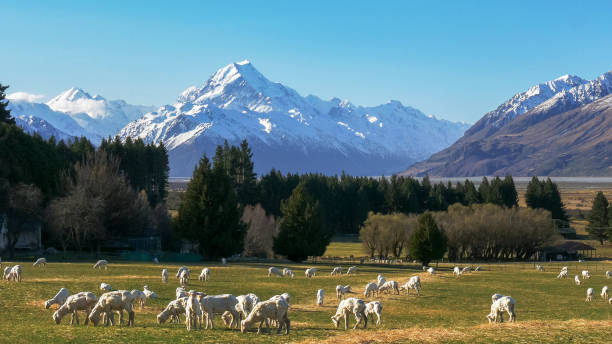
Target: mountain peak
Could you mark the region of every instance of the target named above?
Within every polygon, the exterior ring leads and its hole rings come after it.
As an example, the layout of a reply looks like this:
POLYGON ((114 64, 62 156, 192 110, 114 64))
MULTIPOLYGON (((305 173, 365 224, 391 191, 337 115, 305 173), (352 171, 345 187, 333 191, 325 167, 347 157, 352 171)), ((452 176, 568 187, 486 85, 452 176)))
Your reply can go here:
POLYGON ((79 99, 92 99, 92 96, 88 93, 83 90, 83 89, 76 87, 71 87, 71 88, 61 93, 52 100, 51 101, 51 102, 60 100, 71 101, 75 101, 79 99))

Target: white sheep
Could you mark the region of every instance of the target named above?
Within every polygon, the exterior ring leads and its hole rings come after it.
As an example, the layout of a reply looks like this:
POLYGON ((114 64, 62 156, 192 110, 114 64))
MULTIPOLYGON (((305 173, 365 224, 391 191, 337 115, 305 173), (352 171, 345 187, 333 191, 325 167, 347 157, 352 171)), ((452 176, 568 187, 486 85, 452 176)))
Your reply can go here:
POLYGON ((294 278, 295 276, 294 272, 290 269, 288 268, 284 268, 283 271, 283 276, 291 276, 289 277, 294 278))
POLYGON ((10 266, 5 266, 4 269, 3 274, 3 278, 4 280, 8 280, 12 267, 10 266))
POLYGON ((200 319, 202 315, 201 304, 198 299, 196 292, 194 290, 190 290, 188 294, 189 294, 185 305, 186 325, 187 330, 190 331, 193 329, 198 329, 198 324, 200 323, 200 319))
POLYGON ((346 273, 347 275, 352 274, 356 274, 357 272, 357 268, 356 266, 352 266, 348 268, 346 273))
POLYGON ((20 265, 16 265, 11 268, 11 269, 7 279, 10 281, 21 282, 22 280, 22 268, 20 265))
POLYGON ((589 271, 587 270, 582 270, 581 274, 582 274, 583 279, 589 279, 591 277, 589 271))
MULTIPOLYGON (((252 293, 244 295, 240 295, 236 297, 237 303, 235 308, 239 315, 240 319, 242 319, 242 317, 246 318, 256 304, 260 302, 259 297, 252 293)), ((228 320, 232 313, 226 311, 222 316, 223 319, 227 327, 232 324, 228 320)))
POLYGON ((185 308, 187 300, 187 297, 182 297, 172 301, 168 304, 164 310, 157 315, 157 323, 162 324, 170 318, 171 322, 175 322, 180 323, 180 314, 185 314, 185 308))
POLYGON ((317 269, 315 268, 309 268, 305 270, 305 274, 306 278, 311 278, 315 276, 316 276, 317 269))
POLYGON ((453 274, 457 276, 455 277, 460 277, 462 274, 462 272, 459 267, 455 266, 453 270, 453 274))
POLYGON ((544 267, 541 265, 536 265, 536 270, 539 271, 545 271, 544 267))
POLYGON ((99 268, 97 269, 101 269, 104 268, 105 270, 108 269, 108 261, 106 260, 98 260, 93 266, 94 269, 99 268))
POLYGON ((377 284, 373 282, 369 282, 365 287, 364 293, 364 297, 370 297, 371 294, 373 296, 375 293, 377 297, 378 295, 378 286, 377 284))
POLYGON ((134 297, 128 290, 120 290, 116 291, 113 291, 102 294, 89 315, 89 319, 96 327, 103 312, 110 319, 110 323, 114 326, 114 311, 118 311, 122 315, 122 311, 125 310, 128 314, 128 326, 134 326, 134 314, 133 307, 134 297))
POLYGON ((586 294, 587 294, 586 299, 587 303, 588 302, 592 301, 592 298, 594 294, 594 289, 592 288, 588 288, 586 294))
POLYGON ((317 292, 317 304, 318 306, 322 306, 324 302, 324 291, 323 289, 319 289, 317 292))
POLYGON ((382 322, 382 313, 383 307, 381 302, 377 301, 373 301, 366 304, 366 306, 365 313, 366 317, 372 316, 372 322, 373 320, 374 315, 376 315, 377 319, 376 324, 381 326, 382 322))
POLYGON ((379 289, 386 281, 385 277, 380 274, 377 277, 377 281, 379 289))
POLYGON ((343 271, 343 268, 341 267, 334 267, 334 268, 331 272, 332 277, 334 275, 342 275, 343 271))
POLYGON ((270 333, 270 326, 269 319, 275 320, 279 325, 277 333, 280 333, 283 327, 285 327, 287 336, 290 331, 290 321, 288 317, 288 312, 289 304, 282 298, 272 298, 268 300, 260 302, 255 306, 250 314, 240 324, 241 332, 244 333, 255 323, 259 323, 258 333, 261 333, 263 323, 265 322, 267 328, 267 332, 270 333))
POLYGON ((423 271, 427 271, 428 267, 424 265, 423 264, 422 269, 423 271))
POLYGON ((149 285, 145 285, 144 287, 143 285, 143 292, 145 295, 147 299, 157 299, 157 297, 156 293, 150 290, 148 286, 149 285))
POLYGON ((558 279, 563 278, 567 278, 568 276, 568 271, 566 270, 561 270, 557 277, 558 279))
POLYGON ((504 296, 492 303, 490 312, 487 316, 489 323, 494 322, 503 322, 503 312, 507 312, 510 318, 509 321, 514 323, 516 320, 516 314, 514 309, 515 307, 515 302, 513 298, 509 296, 504 296))
POLYGON ((365 313, 366 308, 365 303, 363 300, 356 298, 348 298, 340 302, 337 309, 336 313, 331 318, 332 321, 336 328, 339 327, 340 319, 344 317, 345 323, 345 330, 348 329, 349 319, 350 313, 354 313, 353 314, 356 320, 356 325, 352 328, 355 329, 363 320, 365 329, 367 326, 367 317, 365 313))
POLYGON ((404 290, 406 290, 409 295, 411 289, 413 289, 416 291, 417 295, 420 295, 421 285, 419 276, 413 276, 399 289, 404 290))
POLYGON ((57 294, 52 298, 46 301, 45 304, 45 309, 49 309, 51 305, 57 304, 59 306, 63 305, 66 301, 70 294, 67 288, 61 288, 57 294))
POLYGON ((89 320, 88 316, 90 312, 98 300, 94 294, 90 292, 81 292, 76 294, 69 296, 66 300, 54 313, 52 317, 56 324, 60 324, 61 321, 64 316, 70 313, 72 314, 71 323, 72 324, 76 321, 77 325, 79 323, 77 311, 85 311, 86 315, 85 324, 87 324, 89 320))
POLYGON ((493 294, 491 298, 492 299, 492 303, 496 303, 495 302, 503 297, 504 297, 504 295, 496 293, 497 294, 493 294))
POLYGON ((279 268, 274 267, 270 267, 268 270, 268 277, 271 277, 272 275, 276 275, 280 277, 282 277, 284 276, 282 272, 279 268))
POLYGON ((427 269, 427 271, 430 275, 434 275, 435 273, 435 269, 432 267, 431 267, 427 269))
POLYGON ((608 301, 608 303, 612 305, 612 299, 611 297, 608 301))
POLYGON ((39 258, 33 263, 33 267, 39 267, 46 266, 47 262, 46 258, 39 258))
POLYGON ((463 273, 467 273, 471 272, 471 267, 464 267, 461 271, 462 275, 463 273))
POLYGON ((155 264, 159 264, 159 259, 156 257, 154 257, 153 262, 155 264))
POLYGON ((189 271, 187 270, 182 270, 180 273, 179 279, 180 285, 184 287, 188 285, 189 281, 189 271))
POLYGON ((336 290, 337 299, 339 300, 343 298, 346 293, 353 293, 350 285, 343 286, 341 285, 337 285, 336 290))
POLYGON ((575 275, 574 280, 575 284, 579 286, 580 284, 581 286, 581 282, 578 275, 575 275))
POLYGON ((237 298, 230 294, 223 294, 221 295, 208 295, 200 298, 201 311, 206 324, 204 328, 208 329, 209 325, 212 330, 214 327, 214 314, 222 314, 226 312, 231 313, 232 321, 230 327, 235 324, 236 328, 238 325, 239 314, 235 308, 238 302, 237 298))
POLYGON ((111 286, 109 286, 111 285, 103 282, 100 285, 99 289, 102 290, 107 291, 107 292, 112 290, 111 286))
POLYGON ((176 290, 176 299, 177 299, 189 296, 185 288, 183 287, 177 287, 176 290))
POLYGON ((135 289, 131 291, 131 293, 134 298, 134 303, 140 306, 140 309, 144 309, 146 302, 147 298, 144 292, 143 292, 139 290, 135 289))
POLYGON ((478 266, 473 270, 477 272, 482 270, 481 266, 478 266))
POLYGON ((605 273, 605 277, 608 278, 612 278, 612 272, 610 271, 606 271, 605 273))
POLYGON ((162 283, 167 283, 168 281, 168 270, 166 269, 162 269, 161 277, 162 281, 162 283))
POLYGON ((203 268, 199 276, 199 281, 208 281, 208 280, 210 277, 210 270, 208 267, 204 267, 206 268, 203 268))
POLYGON ((180 277, 183 271, 186 271, 187 276, 189 277, 190 273, 190 272, 189 268, 185 266, 182 266, 177 270, 176 279, 180 279, 180 277))
POLYGON ((603 299, 605 300, 609 298, 609 290, 608 286, 604 286, 602 289, 601 294, 600 294, 603 299))
POLYGON ((399 287, 398 282, 394 281, 395 280, 392 280, 385 282, 383 285, 379 287, 379 292, 385 292, 387 293, 391 291, 391 290, 395 292, 395 293, 399 295, 399 287))
POLYGON ((227 263, 227 259, 226 258, 222 258, 221 260, 221 264, 224 265, 228 264, 227 263))

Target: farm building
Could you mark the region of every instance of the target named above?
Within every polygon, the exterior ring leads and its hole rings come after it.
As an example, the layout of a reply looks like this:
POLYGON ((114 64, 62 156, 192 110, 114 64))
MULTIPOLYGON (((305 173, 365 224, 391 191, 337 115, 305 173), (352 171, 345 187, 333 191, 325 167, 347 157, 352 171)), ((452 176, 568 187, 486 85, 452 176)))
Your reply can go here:
POLYGON ((545 261, 556 260, 577 260, 581 258, 593 258, 593 253, 596 249, 593 247, 577 241, 565 241, 556 245, 544 247, 538 252, 539 260, 545 261))

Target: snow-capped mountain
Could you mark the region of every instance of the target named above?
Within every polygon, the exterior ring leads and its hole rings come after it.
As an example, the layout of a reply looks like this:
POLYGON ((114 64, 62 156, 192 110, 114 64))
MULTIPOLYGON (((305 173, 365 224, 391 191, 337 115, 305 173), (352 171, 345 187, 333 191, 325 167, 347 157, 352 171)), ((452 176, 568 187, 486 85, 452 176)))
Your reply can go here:
POLYGON ((314 96, 301 97, 295 90, 267 79, 248 60, 224 66, 215 73, 201 87, 190 87, 180 94, 175 104, 164 106, 127 125, 119 134, 122 139, 139 137, 148 142, 164 142, 169 151, 172 176, 189 176, 202 154, 212 155, 217 145, 227 140, 230 144, 237 144, 246 138, 253 150, 256 172, 268 172, 272 167, 286 172, 318 172, 330 174, 345 171, 352 174, 365 175, 388 174, 399 170, 409 162, 423 159, 453 143, 467 128, 466 123, 455 123, 427 116, 418 110, 394 101, 375 107, 355 106, 346 100, 342 101, 336 98, 327 101, 314 96))
POLYGON ((20 127, 27 133, 32 134, 36 133, 46 140, 54 136, 57 141, 63 140, 66 142, 70 140, 76 138, 56 128, 45 120, 37 117, 31 116, 22 115, 15 117, 16 124, 20 127))

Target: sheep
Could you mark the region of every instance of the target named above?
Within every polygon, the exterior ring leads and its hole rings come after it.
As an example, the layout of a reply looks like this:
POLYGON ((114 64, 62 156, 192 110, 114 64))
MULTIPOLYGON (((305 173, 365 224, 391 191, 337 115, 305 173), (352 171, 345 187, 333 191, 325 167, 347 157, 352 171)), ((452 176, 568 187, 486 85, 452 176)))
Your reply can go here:
POLYGON ((8 280, 12 267, 11 266, 7 266, 4 268, 3 277, 4 280, 8 280))
POLYGON ((459 267, 455 266, 453 270, 453 274, 457 276, 455 277, 460 277, 462 274, 462 272, 459 267))
POLYGON ((168 283, 168 270, 166 269, 162 269, 161 277, 162 279, 162 283, 168 283))
POLYGON ((46 258, 39 258, 33 263, 33 267, 39 267, 46 266, 47 262, 46 258))
POLYGON ((317 292, 317 305, 319 306, 323 306, 324 300, 324 291, 323 289, 319 289, 317 292))
POLYGON ((191 331, 195 327, 196 331, 201 320, 199 320, 202 315, 201 304, 197 297, 195 290, 190 290, 188 294, 189 294, 185 305, 186 325, 187 331, 191 331))
POLYGON ((482 270, 481 266, 478 266, 473 270, 477 272, 482 270))
MULTIPOLYGON (((271 297, 271 299, 280 298, 284 299, 289 305, 290 303, 290 295, 287 293, 282 293, 282 294, 271 297)), ((351 293, 353 292, 351 291, 350 291, 351 293)))
POLYGON ((575 284, 578 286, 582 285, 581 284, 581 282, 578 275, 575 275, 574 280, 575 284))
POLYGON ((112 290, 111 286, 109 284, 102 282, 100 285, 99 289, 102 290, 107 291, 107 292, 112 290))
POLYGON ((291 276, 289 277, 294 278, 295 276, 294 272, 291 269, 285 268, 283 270, 283 276, 291 276))
POLYGON ((206 323, 205 328, 208 329, 209 325, 212 330, 214 327, 214 321, 213 323, 214 314, 224 314, 226 311, 230 313, 232 317, 232 322, 230 323, 230 327, 235 324, 236 328, 238 325, 239 314, 236 309, 236 306, 238 302, 237 298, 230 294, 224 294, 220 295, 209 295, 200 298, 201 311, 206 323))
POLYGON ((11 268, 11 269, 7 279, 10 281, 22 282, 22 268, 20 265, 16 265, 11 268))
POLYGON ((422 268, 422 269, 424 272, 427 271, 428 267, 427 269, 427 266, 423 265, 422 268))
POLYGON ((108 268, 108 261, 106 260, 98 260, 93 266, 94 269, 98 268, 99 269, 105 268, 103 269, 107 270, 108 268))
POLYGON ((343 269, 342 267, 335 267, 331 272, 332 277, 334 275, 342 275, 343 269))
POLYGON ((189 279, 189 271, 187 270, 182 270, 180 274, 179 281, 181 285, 182 286, 184 287, 188 285, 189 279))
POLYGON ((516 314, 514 309, 515 305, 515 302, 513 298, 509 296, 504 296, 492 303, 490 312, 487 316, 489 323, 494 322, 503 322, 503 312, 507 312, 510 318, 509 321, 514 323, 516 320, 516 314))
POLYGON ((567 278, 568 274, 568 271, 566 270, 561 270, 558 276, 557 277, 558 279, 563 278, 567 278))
POLYGON ((369 282, 365 287, 364 294, 365 299, 371 295, 373 296, 375 293, 377 297, 378 295, 378 286, 377 284, 373 282, 369 282))
POLYGON ((289 306, 283 297, 277 298, 274 297, 268 300, 260 302, 256 305, 246 319, 240 322, 241 333, 244 333, 254 324, 259 322, 258 333, 261 333, 261 329, 264 322, 265 322, 267 328, 267 332, 270 333, 270 328, 269 319, 275 320, 279 325, 277 332, 279 335, 283 327, 285 327, 287 336, 290 331, 290 321, 288 317, 288 310, 289 306))
POLYGON ((226 265, 227 263, 227 259, 226 258, 222 258, 221 261, 222 265, 226 265))
POLYGON ((612 305, 612 299, 611 297, 608 301, 608 303, 612 305))
POLYGON ((61 288, 57 294, 51 299, 47 300, 45 303, 45 309, 49 309, 51 305, 57 304, 59 306, 63 305, 66 301, 70 294, 67 288, 61 288))
MULTIPOLYGON (((249 294, 237 296, 236 298, 237 302, 235 308, 239 315, 241 320, 243 315, 245 319, 256 304, 260 302, 259 297, 253 293, 249 293, 249 294)), ((225 312, 223 316, 222 316, 227 326, 229 324, 226 320, 228 315, 232 314, 229 312, 225 312)))
POLYGON ((317 269, 315 268, 309 268, 305 270, 305 274, 306 278, 313 278, 311 277, 316 276, 317 269))
POLYGON ((347 275, 352 274, 356 274, 357 272, 357 268, 356 266, 352 266, 348 268, 346 273, 347 275))
POLYGON ((67 297, 66 301, 54 313, 52 317, 56 324, 60 324, 63 317, 68 314, 72 312, 71 325, 76 321, 79 325, 79 321, 77 311, 86 311, 86 316, 85 323, 87 326, 89 319, 88 317, 92 309, 98 300, 94 294, 90 292, 81 292, 67 297))
POLYGON ((435 269, 431 267, 427 269, 427 271, 430 275, 434 275, 435 273, 435 269))
POLYGON ((471 267, 464 267, 461 271, 462 275, 463 273, 467 273, 471 272, 471 267))
POLYGON ((581 274, 584 280, 585 279, 589 279, 591 277, 589 271, 587 270, 582 270, 581 274))
POLYGON ((203 268, 199 276, 199 281, 208 281, 208 280, 210 276, 210 269, 206 267, 204 268, 203 268))
POLYGON ((159 259, 156 257, 154 257, 153 262, 155 264, 159 264, 159 259))
MULTIPOLYGON (((122 317, 124 309, 128 314, 128 326, 134 327, 134 314, 133 307, 134 297, 128 290, 119 290, 117 291, 113 291, 102 294, 89 315, 89 319, 96 327, 99 323, 101 314, 104 313, 109 318, 111 325, 115 325, 113 311, 119 311, 122 317)), ((121 317, 119 322, 121 324, 121 317)))
POLYGON ((608 286, 604 286, 602 289, 601 294, 600 294, 603 299, 605 300, 609 298, 609 290, 608 286))
POLYGON ((131 291, 131 293, 134 297, 134 303, 139 305, 140 307, 140 309, 145 309, 144 308, 147 298, 144 292, 143 292, 139 290, 135 289, 131 291))
POLYGON ((399 295, 399 290, 398 283, 395 281, 391 280, 386 282, 381 286, 379 288, 379 292, 387 292, 387 293, 391 290, 392 290, 397 294, 399 295))
POLYGON ((545 271, 544 267, 541 265, 536 265, 536 270, 539 271, 545 271))
POLYGON ((492 295, 492 303, 496 303, 495 302, 505 296, 501 294, 497 294, 497 293, 492 295))
POLYGON ((156 299, 157 297, 156 293, 150 290, 148 286, 149 285, 145 285, 144 287, 143 285, 143 292, 145 295, 147 299, 156 299))
POLYGON ((190 272, 189 268, 185 266, 182 266, 177 270, 176 279, 180 279, 180 277, 183 271, 186 271, 186 274, 189 279, 190 272))
POLYGON ((268 270, 268 277, 271 277, 272 275, 276 275, 280 277, 282 277, 284 276, 282 272, 279 268, 274 267, 270 267, 268 270))
POLYGON ((356 323, 353 329, 356 329, 359 324, 363 321, 365 329, 367 326, 367 317, 365 313, 366 308, 365 303, 363 300, 356 298, 349 298, 340 302, 337 309, 336 313, 330 318, 337 329, 339 326, 340 319, 344 317, 345 323, 345 330, 348 329, 349 320, 349 316, 351 312, 352 312, 356 319, 356 323))
POLYGON ((380 288, 386 281, 385 277, 383 277, 380 273, 377 277, 377 279, 378 287, 380 288))
POLYGON ((366 317, 372 316, 372 322, 373 320, 374 315, 376 315, 377 319, 376 324, 381 326, 382 322, 382 313, 383 307, 381 302, 377 301, 373 301, 366 304, 366 306, 365 313, 366 317))
POLYGON ((343 298, 345 293, 353 293, 353 291, 351 289, 350 285, 343 286, 341 285, 337 285, 336 290, 337 299, 339 300, 343 298))
POLYGON ((172 301, 168 304, 164 310, 157 315, 157 320, 158 324, 162 324, 170 318, 171 318, 171 322, 180 322, 180 315, 185 313, 185 308, 187 300, 187 297, 182 297, 172 301))
POLYGON ((592 288, 588 288, 586 294, 587 294, 586 298, 586 302, 588 302, 592 301, 592 298, 594 293, 594 289, 592 288))
POLYGON ((399 289, 406 290, 408 295, 410 293, 410 289, 414 289, 417 293, 417 295, 420 295, 420 291, 421 287, 420 278, 419 276, 413 276, 399 289))
POLYGON ((177 299, 188 296, 188 294, 185 288, 183 287, 177 287, 176 290, 176 299, 177 299))

